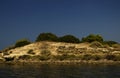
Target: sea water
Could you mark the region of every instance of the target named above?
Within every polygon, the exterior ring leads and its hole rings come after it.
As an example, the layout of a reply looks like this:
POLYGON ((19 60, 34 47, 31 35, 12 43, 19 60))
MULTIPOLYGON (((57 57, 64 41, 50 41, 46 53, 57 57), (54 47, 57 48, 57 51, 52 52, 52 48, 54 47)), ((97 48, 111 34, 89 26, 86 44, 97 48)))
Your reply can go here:
POLYGON ((59 64, 18 64, 20 65, 12 64, 1 64, 0 67, 0 78, 120 78, 120 65, 105 65, 99 64, 101 65, 85 64, 76 64, 78 65, 74 64, 63 64, 65 65, 59 64))

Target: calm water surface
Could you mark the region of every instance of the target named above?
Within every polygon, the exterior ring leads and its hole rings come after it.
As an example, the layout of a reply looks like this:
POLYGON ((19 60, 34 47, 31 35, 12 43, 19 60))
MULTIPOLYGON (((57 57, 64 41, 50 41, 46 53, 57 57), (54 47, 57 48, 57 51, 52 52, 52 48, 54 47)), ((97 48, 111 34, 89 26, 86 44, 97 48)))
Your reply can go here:
POLYGON ((120 65, 91 65, 87 64, 77 65, 62 65, 48 64, 50 65, 46 64, 31 64, 17 65, 13 65, 3 64, 1 65, 0 66, 0 78, 120 78, 120 65))

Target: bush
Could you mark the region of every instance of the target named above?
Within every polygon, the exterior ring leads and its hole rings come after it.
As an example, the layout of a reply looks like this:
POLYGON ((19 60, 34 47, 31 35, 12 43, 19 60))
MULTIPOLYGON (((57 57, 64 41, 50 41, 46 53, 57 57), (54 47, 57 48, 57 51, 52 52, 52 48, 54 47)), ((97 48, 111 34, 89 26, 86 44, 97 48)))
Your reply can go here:
POLYGON ((48 50, 42 50, 41 52, 41 56, 38 58, 42 61, 49 60, 51 57, 51 52, 48 50))
POLYGON ((44 61, 51 59, 50 58, 50 56, 41 56, 40 55, 39 60, 44 61))
POLYGON ((115 59, 115 55, 109 54, 108 53, 105 57, 105 59, 110 60, 114 60, 115 59))
POLYGON ((107 44, 110 46, 114 45, 115 44, 119 44, 117 42, 113 41, 105 41, 102 43, 107 44))
POLYGON ((117 48, 119 48, 120 50, 120 44, 113 44, 112 47, 117 48))
POLYGON ((79 39, 71 35, 66 35, 62 37, 59 37, 59 41, 61 42, 74 43, 79 43, 81 41, 79 39))
POLYGON ((82 60, 91 60, 92 58, 93 57, 89 54, 85 54, 84 56, 83 54, 82 60))
POLYGON ((34 55, 36 56, 32 56, 32 60, 40 60, 41 56, 39 55, 34 55))
POLYGON ((15 57, 5 57, 5 61, 14 61, 15 57))
POLYGON ((93 55, 92 58, 94 60, 99 60, 103 58, 99 55, 93 55))
POLYGON ((31 56, 29 55, 22 55, 24 56, 20 56, 19 59, 26 60, 31 59, 31 56))
POLYGON ((103 46, 100 42, 96 41, 92 42, 90 45, 90 47, 95 48, 102 48, 103 46))
POLYGON ((48 50, 42 50, 41 53, 42 56, 50 56, 51 54, 52 53, 48 50))
POLYGON ((120 61, 120 55, 116 55, 114 59, 114 61, 120 61))
POLYGON ((43 41, 57 41, 58 39, 58 38, 55 34, 49 33, 43 33, 39 34, 39 35, 36 40, 36 42, 43 41))
POLYGON ((95 41, 102 42, 103 42, 103 40, 102 36, 93 34, 88 35, 87 37, 83 37, 82 40, 82 42, 90 42, 90 43, 95 41))
POLYGON ((35 54, 31 48, 27 53, 30 54, 35 54))
POLYGON ((21 39, 23 40, 18 40, 15 45, 15 49, 17 47, 20 47, 30 44, 30 41, 26 39, 21 39))
POLYGON ((72 55, 69 55, 65 53, 61 55, 54 56, 54 59, 57 60, 63 61, 64 60, 69 60, 67 59, 71 60, 76 56, 72 55))

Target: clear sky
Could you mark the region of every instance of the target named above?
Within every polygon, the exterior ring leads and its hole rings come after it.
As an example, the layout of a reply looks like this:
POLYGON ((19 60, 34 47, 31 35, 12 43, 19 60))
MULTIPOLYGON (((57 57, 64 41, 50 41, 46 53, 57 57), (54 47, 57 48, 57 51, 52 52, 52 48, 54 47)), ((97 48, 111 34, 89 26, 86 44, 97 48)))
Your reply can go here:
POLYGON ((68 35, 66 34, 71 34, 81 39, 84 36, 86 36, 93 33, 94 34, 101 34, 104 38, 106 40, 111 40, 115 41, 120 42, 120 0, 0 0, 0 49, 2 49, 13 44, 18 40, 23 38, 27 38, 31 40, 32 41, 34 41, 39 34, 39 33, 44 32, 51 32, 59 36, 68 35))

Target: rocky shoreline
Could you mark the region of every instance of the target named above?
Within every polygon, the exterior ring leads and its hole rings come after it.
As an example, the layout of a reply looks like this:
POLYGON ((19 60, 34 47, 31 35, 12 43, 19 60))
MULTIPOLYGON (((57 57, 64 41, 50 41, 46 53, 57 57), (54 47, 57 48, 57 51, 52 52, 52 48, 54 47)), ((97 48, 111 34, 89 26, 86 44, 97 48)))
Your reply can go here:
POLYGON ((82 60, 80 61, 14 61, 4 62, 0 62, 1 66, 3 64, 14 65, 18 65, 31 64, 29 65, 36 64, 51 64, 64 65, 74 65, 79 64, 77 65, 85 64, 98 65, 109 65, 120 64, 120 61, 111 61, 113 60, 109 61, 105 60, 97 61, 92 61, 94 60, 86 61, 82 60))

